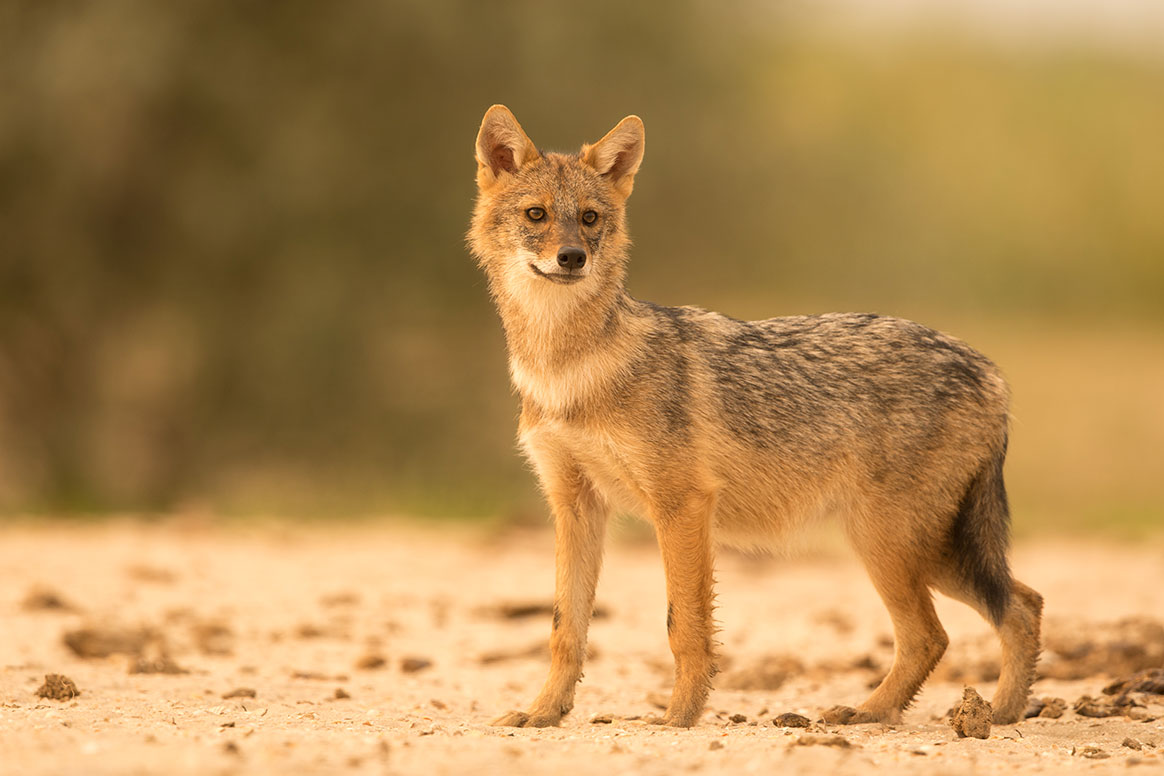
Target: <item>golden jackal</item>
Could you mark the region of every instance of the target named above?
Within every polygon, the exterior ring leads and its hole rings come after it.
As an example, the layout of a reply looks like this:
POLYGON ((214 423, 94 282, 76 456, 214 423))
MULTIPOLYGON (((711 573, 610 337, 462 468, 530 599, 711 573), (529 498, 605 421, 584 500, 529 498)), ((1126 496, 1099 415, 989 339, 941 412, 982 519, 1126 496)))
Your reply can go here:
POLYGON ((1038 657, 1041 595, 1011 577, 1007 559, 1009 520, 1003 476, 1008 420, 1008 387, 993 363, 957 339, 912 322, 869 314, 827 314, 744 322, 693 307, 666 308, 632 298, 624 290, 629 248, 625 210, 644 151, 644 126, 636 115, 625 118, 601 140, 573 155, 539 152, 507 108, 496 104, 486 112, 476 142, 478 197, 468 238, 498 307, 508 343, 510 374, 523 399, 518 437, 545 490, 556 524, 556 586, 549 679, 529 711, 504 714, 494 724, 537 727, 557 724, 573 705, 601 561, 605 524, 613 509, 648 518, 656 530, 666 577, 668 633, 675 660, 675 686, 663 723, 691 727, 702 713, 715 671, 712 610, 713 541, 742 545, 764 544, 825 513, 837 513, 893 619, 896 649, 892 670, 862 705, 825 711, 832 722, 897 721, 949 643, 932 605, 931 588, 967 603, 991 621, 1001 640, 1003 657, 993 721, 1010 724, 1021 719, 1038 657))

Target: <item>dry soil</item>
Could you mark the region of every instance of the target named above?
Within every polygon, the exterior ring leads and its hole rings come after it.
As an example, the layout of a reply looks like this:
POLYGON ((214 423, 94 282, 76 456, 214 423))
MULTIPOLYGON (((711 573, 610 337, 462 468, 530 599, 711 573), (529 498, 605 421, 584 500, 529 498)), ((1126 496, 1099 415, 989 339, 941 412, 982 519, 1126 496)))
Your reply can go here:
POLYGON ((946 716, 970 685, 989 700, 997 667, 997 645, 985 623, 961 604, 938 600, 952 648, 900 725, 830 726, 819 722, 823 708, 859 702, 893 659, 890 622, 860 567, 839 549, 783 561, 722 552, 717 564, 724 671, 699 726, 683 731, 643 723, 666 700, 671 669, 660 563, 650 541, 611 543, 590 640, 592 652, 574 711, 559 729, 523 730, 489 727, 490 718, 530 702, 544 677, 552 584, 552 536, 544 531, 503 533, 423 529, 398 524, 227 528, 195 521, 19 527, 0 529, 0 774, 177 774, 782 773, 1085 773, 1164 772, 1164 694, 1164 675, 1108 686, 1164 662, 1164 544, 1028 543, 1014 553, 1016 575, 1046 595, 1046 652, 1035 692, 1045 711, 1021 724, 991 728, 987 738, 958 737, 946 716))

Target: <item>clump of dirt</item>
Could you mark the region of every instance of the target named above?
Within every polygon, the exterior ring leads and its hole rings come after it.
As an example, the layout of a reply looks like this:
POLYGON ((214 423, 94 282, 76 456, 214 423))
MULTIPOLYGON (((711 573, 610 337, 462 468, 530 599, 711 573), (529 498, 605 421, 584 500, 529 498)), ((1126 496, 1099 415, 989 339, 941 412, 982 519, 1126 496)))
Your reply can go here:
POLYGON ((791 745, 798 746, 811 746, 815 745, 835 747, 844 749, 859 748, 844 737, 836 734, 818 735, 807 734, 799 736, 791 745))
POLYGON ((349 677, 345 674, 340 674, 332 675, 314 671, 308 671, 296 670, 291 673, 292 678, 297 679, 320 681, 335 681, 339 682, 348 681, 349 677))
POLYGON ((70 700, 82 694, 73 681, 63 674, 46 674, 44 682, 36 692, 37 697, 62 701, 70 700))
POLYGON ((255 698, 257 694, 255 688, 245 687, 238 687, 220 696, 224 699, 243 698, 255 698))
POLYGON ((717 683, 718 687, 729 690, 761 690, 770 691, 778 689, 790 678, 804 672, 804 664, 795 657, 778 655, 764 658, 750 666, 731 670, 724 673, 717 683))
MULTIPOLYGON (((482 616, 495 619, 512 620, 525 619, 533 617, 548 617, 553 615, 554 605, 550 602, 507 602, 494 606, 478 608, 477 613, 482 616)), ((609 617, 609 610, 601 605, 595 605, 592 614, 592 619, 603 619, 609 617)))
POLYGON ((327 630, 323 627, 310 623, 303 623, 296 627, 294 634, 297 638, 306 639, 320 638, 327 635, 327 630))
POLYGON ((165 653, 152 657, 138 656, 131 660, 128 671, 131 674, 157 674, 180 675, 190 673, 187 669, 182 668, 170 657, 165 653))
POLYGON ((1131 692, 1135 692, 1159 695, 1164 695, 1164 669, 1149 669, 1115 681, 1103 688, 1103 694, 1108 695, 1125 695, 1131 692))
POLYGON ((1081 696, 1075 703, 1073 707, 1076 713, 1081 716, 1096 718, 1102 718, 1118 716, 1125 716, 1135 719, 1145 719, 1151 716, 1147 712, 1143 703, 1139 699, 1125 693, 1111 698, 1099 698, 1088 695, 1081 696))
POLYGON ((1143 617, 1130 617, 1104 626, 1083 628, 1059 625, 1048 628, 1043 657, 1040 663, 1040 675, 1047 678, 1074 680, 1100 675, 1124 675, 1155 668, 1164 668, 1164 623, 1143 617))
POLYGON ((218 620, 198 620, 190 624, 190 635, 195 647, 204 655, 215 656, 229 656, 233 654, 234 632, 228 624, 218 620))
POLYGON ((1077 699, 1073 706, 1075 713, 1081 716, 1096 718, 1103 718, 1121 715, 1121 711, 1113 705, 1109 699, 1095 698, 1089 695, 1085 695, 1077 699))
POLYGON ((68 631, 63 636, 64 643, 73 653, 82 658, 104 658, 114 654, 124 654, 132 656, 139 656, 150 641, 155 639, 156 635, 150 630, 145 628, 132 628, 117 626, 91 626, 68 631))
POLYGON ((1067 707, 1064 699, 1055 697, 1045 697, 1043 698, 1032 698, 1024 716, 1029 719, 1036 717, 1057 719, 1062 717, 1065 712, 1067 707))
POLYGON ((779 727, 806 728, 810 725, 810 720, 806 717, 797 713, 787 712, 779 715, 773 719, 773 725, 779 727))
POLYGON ((420 657, 406 657, 401 660, 400 667, 401 671, 405 673, 415 673, 426 669, 432 667, 432 661, 426 658, 420 657))
POLYGON ((23 600, 21 606, 26 611, 55 611, 64 613, 78 611, 76 607, 65 599, 57 592, 49 588, 37 586, 30 589, 23 600))
POLYGON ((333 696, 335 700, 349 699, 352 697, 348 691, 341 687, 342 688, 336 688, 333 696))
POLYGON ((980 696, 973 687, 965 687, 961 702, 955 709, 950 723, 959 738, 968 737, 983 739, 988 738, 990 734, 992 715, 991 705, 980 696))
POLYGON ((357 659, 355 666, 358 670, 373 670, 381 668, 385 666, 387 662, 386 658, 379 654, 374 653, 370 653, 364 655, 357 659))

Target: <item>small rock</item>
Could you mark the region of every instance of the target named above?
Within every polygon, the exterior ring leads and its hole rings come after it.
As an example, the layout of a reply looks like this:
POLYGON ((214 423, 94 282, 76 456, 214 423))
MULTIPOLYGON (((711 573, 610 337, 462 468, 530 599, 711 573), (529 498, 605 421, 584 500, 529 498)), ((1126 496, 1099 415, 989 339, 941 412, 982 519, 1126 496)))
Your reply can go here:
POLYGON ((1105 759, 1111 757, 1111 754, 1096 746, 1087 746, 1076 752, 1077 755, 1088 759, 1105 759))
POLYGON ((608 714, 596 714, 589 719, 590 724, 611 724, 613 721, 613 717, 608 714))
POLYGON ((255 698, 257 694, 255 689, 247 687, 239 687, 226 693, 221 696, 223 699, 242 698, 255 698))
POLYGON ((449 707, 442 701, 438 699, 431 699, 430 702, 433 707, 439 710, 445 710, 449 707))
POLYGON ((1027 719, 1038 717, 1046 706, 1046 702, 1041 699, 1032 697, 1029 702, 1028 706, 1024 713, 1024 718, 1027 719))
POLYGON ((1121 746, 1138 751, 1142 751, 1143 744, 1137 740, 1129 737, 1128 737, 1123 740, 1121 746))
POLYGON ((790 712, 786 712, 779 715, 773 719, 773 725, 779 727, 807 728, 811 721, 806 717, 802 715, 790 712))
POLYGON ((43 683, 36 693, 37 697, 63 701, 73 699, 81 694, 74 682, 66 676, 59 674, 47 674, 43 683))
POLYGON ((417 657, 406 657, 401 660, 400 667, 402 672, 407 673, 414 673, 428 668, 432 666, 432 661, 425 658, 417 657))
POLYGON ((960 704, 956 707, 950 724, 959 738, 970 737, 981 739, 987 739, 990 734, 992 715, 991 705, 980 696, 974 688, 966 687, 960 704))
POLYGON ((710 742, 708 749, 712 751, 719 750, 724 748, 724 744, 718 740, 714 740, 710 742))
POLYGON ((336 688, 334 694, 334 698, 338 700, 341 699, 350 699, 351 695, 343 688, 336 688))
POLYGON ((232 756, 241 757, 241 750, 237 743, 233 741, 228 741, 223 744, 222 748, 224 753, 232 756))
POLYGON ((747 718, 745 715, 737 713, 730 716, 729 719, 730 722, 738 724, 747 722, 747 718))

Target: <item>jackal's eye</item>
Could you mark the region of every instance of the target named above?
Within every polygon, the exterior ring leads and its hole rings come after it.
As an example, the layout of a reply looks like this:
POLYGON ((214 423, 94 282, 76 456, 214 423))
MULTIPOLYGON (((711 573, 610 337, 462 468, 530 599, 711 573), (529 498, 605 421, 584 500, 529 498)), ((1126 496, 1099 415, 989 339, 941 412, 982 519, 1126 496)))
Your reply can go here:
POLYGON ((544 219, 546 214, 544 209, 539 207, 531 207, 525 211, 528 218, 532 221, 540 221, 544 219))
POLYGON ((592 225, 598 220, 598 214, 592 210, 588 210, 583 213, 582 218, 583 223, 587 225, 592 225))

